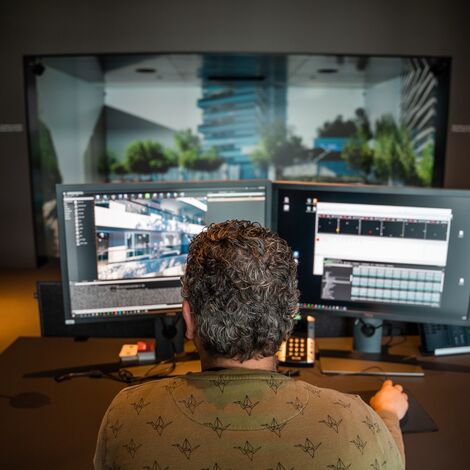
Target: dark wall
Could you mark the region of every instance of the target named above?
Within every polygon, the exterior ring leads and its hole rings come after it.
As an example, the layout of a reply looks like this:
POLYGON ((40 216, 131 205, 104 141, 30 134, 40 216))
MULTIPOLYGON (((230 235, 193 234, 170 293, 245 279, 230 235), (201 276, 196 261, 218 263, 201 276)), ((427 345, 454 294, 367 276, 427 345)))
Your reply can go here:
MULTIPOLYGON (((1 2, 0 11, 0 124, 26 124, 23 85, 22 57, 28 54, 143 52, 273 52, 429 55, 449 56, 453 58, 445 178, 445 187, 470 188, 470 129, 459 125, 470 126, 470 34, 466 2, 457 0, 366 0, 325 1, 291 0, 140 0, 136 2, 109 0, 46 0, 36 1, 17 0, 10 2, 1 2)), ((0 267, 32 267, 35 261, 26 131, 18 132, 0 132, 0 267)))

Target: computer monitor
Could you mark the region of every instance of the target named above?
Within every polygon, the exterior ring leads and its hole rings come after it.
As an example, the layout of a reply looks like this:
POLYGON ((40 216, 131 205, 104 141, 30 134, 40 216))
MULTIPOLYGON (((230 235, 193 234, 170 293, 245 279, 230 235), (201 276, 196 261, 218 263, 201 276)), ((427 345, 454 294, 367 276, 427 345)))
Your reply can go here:
MULTIPOLYGON (((301 308, 310 311, 319 311, 362 318, 371 331, 379 328, 383 319, 405 321, 456 324, 469 323, 470 276, 470 191, 380 187, 281 183, 274 186, 273 227, 289 243, 298 262, 298 271, 301 308)), ((379 352, 357 336, 355 340, 357 349, 372 352, 379 352)))
POLYGON ((270 226, 271 182, 254 180, 246 182, 197 182, 79 185, 57 185, 57 198, 65 321, 67 325, 155 317, 181 310, 180 278, 184 271, 190 240, 207 225, 231 219, 246 219, 270 226))

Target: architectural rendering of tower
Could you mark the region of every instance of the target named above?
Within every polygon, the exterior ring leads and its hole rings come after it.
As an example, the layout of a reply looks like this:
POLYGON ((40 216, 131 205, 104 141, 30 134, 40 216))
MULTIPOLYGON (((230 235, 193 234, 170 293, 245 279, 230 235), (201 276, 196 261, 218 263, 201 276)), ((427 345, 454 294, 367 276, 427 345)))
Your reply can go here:
POLYGON ((411 58, 406 63, 405 70, 402 76, 401 111, 401 119, 403 124, 411 133, 414 150, 420 155, 428 147, 434 148, 435 142, 437 111, 437 95, 438 81, 429 64, 427 59, 423 58, 411 58))
POLYGON ((253 164, 249 156, 259 142, 262 129, 273 122, 286 123, 286 56, 238 55, 229 56, 207 55, 203 59, 203 66, 201 71, 202 87, 202 98, 197 102, 203 113, 203 123, 197 128, 203 137, 203 149, 215 148, 218 154, 223 157, 231 168, 237 170, 231 175, 241 179, 265 177, 264 171, 253 164))

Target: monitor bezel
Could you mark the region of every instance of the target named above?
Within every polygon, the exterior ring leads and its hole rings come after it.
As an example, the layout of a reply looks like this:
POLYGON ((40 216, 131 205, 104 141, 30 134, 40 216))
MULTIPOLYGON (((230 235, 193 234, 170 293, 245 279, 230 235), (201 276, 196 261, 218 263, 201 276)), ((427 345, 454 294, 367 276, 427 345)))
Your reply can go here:
MULTIPOLYGON (((271 217, 272 227, 273 231, 277 231, 278 223, 278 203, 279 191, 286 189, 311 190, 319 192, 327 192, 338 191, 350 193, 362 193, 418 196, 449 197, 468 198, 470 207, 470 190, 431 188, 407 187, 393 187, 370 185, 355 185, 323 183, 315 183, 284 181, 276 181, 273 185, 273 200, 271 206, 272 213, 271 217)), ((467 309, 467 316, 466 320, 459 320, 455 319, 451 320, 445 318, 427 317, 423 315, 404 314, 400 312, 392 313, 388 312, 382 313, 363 310, 355 310, 348 308, 348 311, 310 308, 300 308, 302 313, 309 314, 316 312, 351 318, 372 319, 378 319, 388 321, 396 321, 418 323, 423 323, 444 324, 462 326, 470 326, 470 297, 467 309)))
POLYGON ((164 309, 160 312, 154 312, 146 314, 136 314, 113 317, 89 317, 67 324, 66 319, 71 319, 71 303, 69 286, 68 265, 64 224, 64 213, 63 196, 64 192, 105 193, 114 193, 137 192, 172 191, 184 189, 241 188, 257 186, 264 187, 266 193, 265 210, 265 227, 271 228, 272 202, 272 195, 273 185, 271 180, 251 179, 253 180, 228 180, 206 181, 188 181, 121 183, 56 184, 57 217, 59 229, 59 243, 60 263, 64 308, 64 324, 73 326, 77 325, 99 323, 129 321, 155 318, 164 315, 181 311, 180 307, 169 309, 164 309))

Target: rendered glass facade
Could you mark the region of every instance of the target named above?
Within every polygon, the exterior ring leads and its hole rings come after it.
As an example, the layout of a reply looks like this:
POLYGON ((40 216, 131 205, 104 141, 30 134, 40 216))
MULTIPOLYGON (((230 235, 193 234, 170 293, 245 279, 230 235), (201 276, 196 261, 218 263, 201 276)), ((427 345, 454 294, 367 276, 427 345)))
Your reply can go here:
POLYGON ((202 109, 203 122, 198 128, 199 133, 203 135, 203 145, 205 149, 215 148, 218 154, 230 164, 237 164, 240 168, 240 178, 265 177, 264 170, 253 165, 249 156, 259 142, 262 129, 273 122, 286 123, 287 92, 286 79, 286 57, 268 56, 261 58, 253 56, 240 56, 228 57, 206 56, 203 61, 202 76, 202 98, 198 100, 198 107, 202 109), (231 80, 231 75, 238 77, 231 80))

